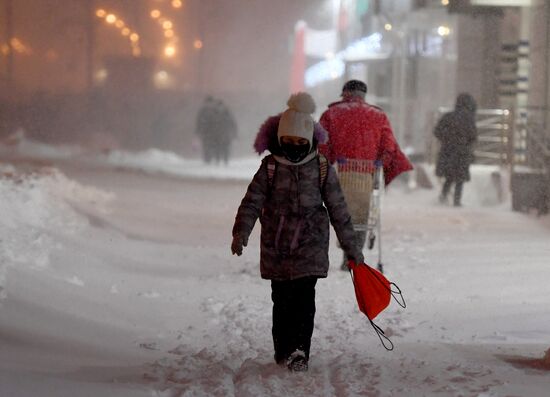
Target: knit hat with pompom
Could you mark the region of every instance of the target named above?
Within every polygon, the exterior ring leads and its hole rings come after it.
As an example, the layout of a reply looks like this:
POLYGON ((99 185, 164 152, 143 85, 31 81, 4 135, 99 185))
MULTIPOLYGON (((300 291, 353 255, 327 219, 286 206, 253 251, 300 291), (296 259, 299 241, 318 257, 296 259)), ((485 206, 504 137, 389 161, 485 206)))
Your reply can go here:
POLYGON ((289 108, 282 113, 278 127, 277 136, 279 140, 283 136, 295 136, 307 139, 311 144, 313 140, 314 122, 312 115, 315 111, 315 103, 312 97, 308 93, 300 92, 290 96, 287 102, 288 107, 289 108))

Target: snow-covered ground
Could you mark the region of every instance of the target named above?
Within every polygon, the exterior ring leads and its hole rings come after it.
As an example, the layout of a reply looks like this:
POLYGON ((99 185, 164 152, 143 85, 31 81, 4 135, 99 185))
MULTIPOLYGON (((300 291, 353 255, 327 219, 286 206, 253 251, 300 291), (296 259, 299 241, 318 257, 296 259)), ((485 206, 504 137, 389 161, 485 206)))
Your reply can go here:
MULTIPOLYGON (((406 310, 393 305, 376 319, 397 346, 393 352, 386 352, 356 305, 350 276, 338 269, 340 257, 333 235, 331 251, 332 268, 328 278, 318 283, 316 320, 309 373, 293 374, 275 365, 272 358, 270 284, 259 277, 257 228, 242 257, 232 257, 229 252, 233 216, 259 159, 236 161, 220 176, 222 167, 193 165, 187 160, 153 151, 133 156, 128 153, 56 157, 54 149, 49 158, 55 167, 35 166, 10 154, 13 165, 0 166, 0 346, 0 396, 389 396, 547 397, 550 389, 550 359, 543 356, 550 345, 549 287, 550 225, 548 218, 511 212, 507 203, 496 203, 493 190, 486 188, 488 169, 474 170, 474 178, 465 191, 464 208, 438 205, 436 190, 410 190, 398 180, 385 194, 383 231, 384 261, 388 277, 399 284, 408 303, 406 310)), ((376 253, 366 251, 368 260, 375 261, 376 253)))

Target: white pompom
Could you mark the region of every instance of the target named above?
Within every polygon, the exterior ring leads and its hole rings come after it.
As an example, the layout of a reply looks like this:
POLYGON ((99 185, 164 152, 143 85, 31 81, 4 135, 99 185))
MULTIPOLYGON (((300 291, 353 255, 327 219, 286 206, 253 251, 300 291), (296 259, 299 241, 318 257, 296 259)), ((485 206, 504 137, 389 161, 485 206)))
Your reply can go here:
POLYGON ((289 108, 302 113, 306 113, 311 114, 315 112, 316 105, 312 97, 308 93, 302 92, 294 94, 288 99, 287 104, 289 108))

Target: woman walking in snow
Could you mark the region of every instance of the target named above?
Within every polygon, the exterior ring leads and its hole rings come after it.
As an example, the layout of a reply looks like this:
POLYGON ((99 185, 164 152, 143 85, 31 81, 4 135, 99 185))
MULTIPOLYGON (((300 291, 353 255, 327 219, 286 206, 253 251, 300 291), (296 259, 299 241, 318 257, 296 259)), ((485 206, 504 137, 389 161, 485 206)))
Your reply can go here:
POLYGON ((269 118, 261 127, 255 142, 255 148, 261 155, 267 148, 272 154, 265 157, 252 180, 237 212, 233 229, 232 253, 240 256, 258 217, 261 224, 261 247, 260 263, 261 277, 271 281, 273 308, 273 322, 272 331, 276 362, 294 371, 307 371, 311 339, 313 333, 315 309, 315 286, 318 278, 326 278, 329 266, 328 254, 329 246, 329 219, 344 250, 349 258, 357 263, 363 263, 363 254, 357 247, 352 222, 335 171, 317 151, 318 141, 325 139, 326 131, 310 116, 315 110, 315 103, 308 93, 300 93, 290 97, 287 103, 289 108, 280 115, 269 118))
POLYGON ((477 137, 477 130, 475 121, 476 109, 476 103, 473 97, 465 92, 457 96, 455 110, 444 115, 439 121, 434 130, 434 135, 441 141, 441 148, 438 157, 436 167, 436 175, 445 179, 439 199, 443 203, 447 202, 447 197, 454 183, 454 206, 460 206, 461 202, 463 183, 470 180, 469 166, 474 161, 473 147, 477 137))

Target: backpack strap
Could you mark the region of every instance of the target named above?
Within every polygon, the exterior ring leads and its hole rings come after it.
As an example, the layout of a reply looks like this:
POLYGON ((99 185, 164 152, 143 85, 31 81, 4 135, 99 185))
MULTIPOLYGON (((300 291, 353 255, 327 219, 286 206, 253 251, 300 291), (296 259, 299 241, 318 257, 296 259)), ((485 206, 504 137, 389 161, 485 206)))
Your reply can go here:
POLYGON ((321 154, 320 153, 318 157, 319 161, 319 184, 322 191, 324 188, 327 177, 328 171, 328 162, 327 158, 323 155, 321 154))

